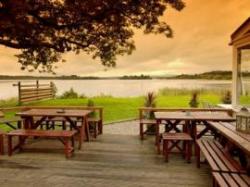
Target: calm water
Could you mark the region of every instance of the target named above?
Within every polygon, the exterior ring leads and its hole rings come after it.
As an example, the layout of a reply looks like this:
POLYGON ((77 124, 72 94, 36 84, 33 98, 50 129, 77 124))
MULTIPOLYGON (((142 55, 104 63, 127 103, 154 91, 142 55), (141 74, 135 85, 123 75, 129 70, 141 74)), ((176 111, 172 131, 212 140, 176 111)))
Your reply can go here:
MULTIPOLYGON (((168 87, 169 88, 175 88, 198 89, 231 89, 231 81, 203 80, 52 80, 56 85, 58 89, 58 94, 61 94, 65 91, 70 89, 71 87, 80 94, 83 94, 87 96, 95 96, 103 94, 106 95, 111 95, 117 97, 128 97, 144 95, 150 91, 157 91, 162 88, 168 87)), ((0 80, 0 99, 4 99, 12 97, 17 97, 17 88, 12 85, 18 81, 16 80, 0 80)), ((245 87, 250 91, 250 80, 245 82, 245 87)), ((36 81, 28 80, 23 80, 22 83, 33 83, 36 81)), ((41 83, 46 83, 50 81, 42 80, 41 83)))

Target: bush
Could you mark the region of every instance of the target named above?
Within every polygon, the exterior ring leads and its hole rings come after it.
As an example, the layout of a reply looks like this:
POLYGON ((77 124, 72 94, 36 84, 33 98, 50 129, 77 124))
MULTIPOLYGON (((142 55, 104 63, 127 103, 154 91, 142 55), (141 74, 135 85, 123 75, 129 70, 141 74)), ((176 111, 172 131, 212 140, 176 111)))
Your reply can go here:
MULTIPOLYGON (((152 107, 152 108, 156 107, 156 97, 154 93, 152 92, 150 92, 145 96, 144 101, 144 106, 147 107, 152 107)), ((154 135, 156 132, 156 127, 157 126, 148 124, 147 127, 147 131, 146 131, 148 135, 154 135)), ((147 119, 153 119, 155 118, 154 113, 153 111, 148 111, 150 112, 145 112, 144 114, 147 119)))
POLYGON ((80 100, 81 99, 83 99, 87 98, 86 95, 83 94, 79 95, 80 100))
MULTIPOLYGON (((156 107, 156 97, 154 93, 152 92, 150 92, 145 96, 144 101, 145 99, 144 104, 144 106, 147 107, 152 107, 152 108, 156 107)), ((153 111, 149 111, 151 112, 144 114, 148 117, 146 118, 153 119, 154 117, 154 113, 153 111)))
MULTIPOLYGON (((87 105, 89 107, 94 107, 95 105, 93 100, 89 99, 88 98, 87 105)), ((89 116, 89 117, 94 118, 96 117, 96 111, 94 111, 90 113, 89 116)))
POLYGON ((60 97, 62 99, 67 99, 78 98, 78 93, 73 90, 73 89, 72 87, 69 91, 65 91, 60 97))
POLYGON ((192 97, 189 103, 189 106, 192 108, 197 108, 199 104, 198 99, 198 93, 197 92, 193 92, 192 97))
POLYGON ((228 91, 226 92, 225 92, 221 99, 222 103, 225 104, 231 104, 232 103, 231 98, 232 100, 231 93, 232 92, 228 91))

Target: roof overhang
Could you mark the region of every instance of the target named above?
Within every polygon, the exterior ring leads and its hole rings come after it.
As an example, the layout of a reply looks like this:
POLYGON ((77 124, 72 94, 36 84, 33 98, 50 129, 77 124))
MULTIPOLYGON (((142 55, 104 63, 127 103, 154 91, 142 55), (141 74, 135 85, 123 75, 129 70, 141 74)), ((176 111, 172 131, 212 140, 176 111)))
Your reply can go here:
POLYGON ((241 24, 240 27, 237 28, 231 35, 231 40, 229 44, 230 45, 235 45, 240 47, 249 46, 250 44, 250 16, 246 21, 241 24))

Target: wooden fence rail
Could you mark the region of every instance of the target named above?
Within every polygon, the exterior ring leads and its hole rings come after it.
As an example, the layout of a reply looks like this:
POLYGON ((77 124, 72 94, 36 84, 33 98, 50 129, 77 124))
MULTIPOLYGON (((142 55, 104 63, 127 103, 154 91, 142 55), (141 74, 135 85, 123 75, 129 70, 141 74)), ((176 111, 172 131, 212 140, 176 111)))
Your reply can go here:
POLYGON ((18 101, 19 105, 23 104, 24 103, 46 99, 54 98, 54 87, 52 82, 51 82, 47 84, 39 84, 39 83, 38 79, 35 84, 21 84, 21 82, 16 83, 18 84, 13 84, 13 86, 17 86, 18 88, 18 101))

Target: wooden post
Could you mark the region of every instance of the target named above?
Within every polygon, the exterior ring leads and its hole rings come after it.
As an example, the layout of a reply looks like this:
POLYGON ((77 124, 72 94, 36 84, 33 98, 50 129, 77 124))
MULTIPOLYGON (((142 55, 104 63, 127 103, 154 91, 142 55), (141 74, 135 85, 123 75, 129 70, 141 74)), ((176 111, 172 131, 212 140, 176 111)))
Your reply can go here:
POLYGON ((53 86, 53 82, 50 82, 50 92, 52 96, 52 98, 55 98, 55 93, 53 92, 54 90, 53 86))
POLYGON ((21 105, 21 82, 19 81, 17 85, 18 87, 18 105, 21 105))
POLYGON ((38 96, 39 94, 39 80, 36 80, 36 100, 39 100, 38 96))
POLYGON ((239 103, 239 95, 240 97, 239 89, 239 85, 240 81, 239 77, 240 63, 240 52, 238 48, 234 46, 233 47, 233 76, 232 81, 233 79, 232 84, 232 105, 234 109, 239 103))

